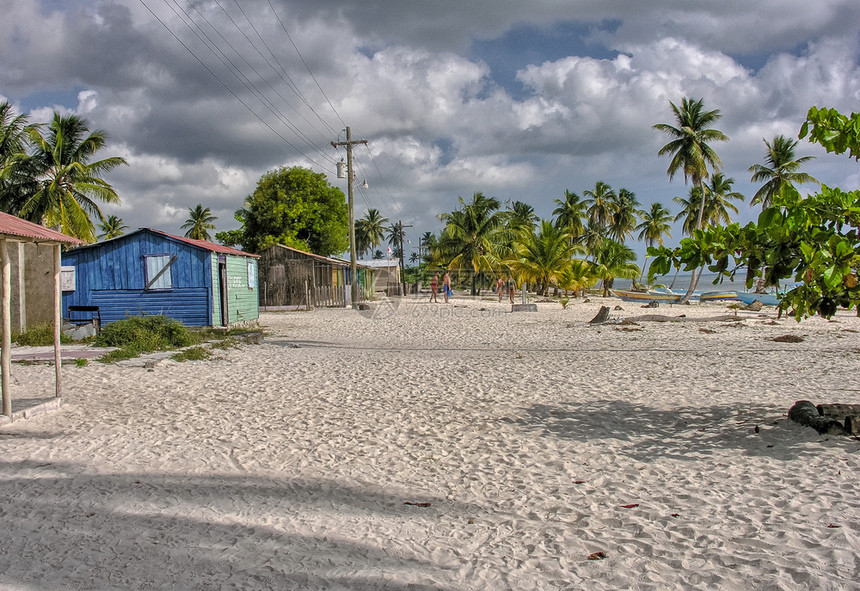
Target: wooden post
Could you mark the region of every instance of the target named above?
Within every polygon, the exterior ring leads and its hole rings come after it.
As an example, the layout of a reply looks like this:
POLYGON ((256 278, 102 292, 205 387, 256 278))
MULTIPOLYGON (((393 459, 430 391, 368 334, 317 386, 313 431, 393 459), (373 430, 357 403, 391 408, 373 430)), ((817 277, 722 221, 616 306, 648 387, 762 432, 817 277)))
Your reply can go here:
POLYGON ((61 369, 62 365, 61 352, 61 324, 62 320, 61 313, 62 303, 61 280, 61 245, 57 244, 53 246, 54 286, 54 348, 55 370, 55 396, 59 398, 62 394, 62 382, 61 369))
POLYGON ((2 286, 2 352, 0 352, 0 373, 2 373, 2 413, 11 419, 12 411, 10 383, 11 362, 11 271, 7 240, 0 237, 0 258, 2 258, 2 271, 0 271, 0 286, 2 286))

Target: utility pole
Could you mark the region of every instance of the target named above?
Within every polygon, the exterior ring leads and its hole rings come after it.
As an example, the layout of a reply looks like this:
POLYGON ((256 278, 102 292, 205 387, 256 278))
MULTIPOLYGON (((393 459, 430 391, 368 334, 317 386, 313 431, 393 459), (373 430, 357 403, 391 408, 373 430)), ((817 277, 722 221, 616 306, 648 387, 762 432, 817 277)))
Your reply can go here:
POLYGON ((331 142, 332 147, 346 146, 347 154, 348 203, 349 217, 350 266, 351 272, 351 304, 355 310, 358 306, 358 281, 356 256, 354 205, 353 189, 354 177, 352 162, 352 146, 355 144, 362 144, 367 145, 367 140, 352 140, 350 127, 346 126, 346 142, 331 142))
POLYGON ((400 246, 400 261, 402 290, 402 295, 406 297, 405 276, 404 251, 403 236, 404 232, 403 231, 404 228, 410 228, 414 226, 410 225, 403 225, 402 220, 397 223, 400 246))

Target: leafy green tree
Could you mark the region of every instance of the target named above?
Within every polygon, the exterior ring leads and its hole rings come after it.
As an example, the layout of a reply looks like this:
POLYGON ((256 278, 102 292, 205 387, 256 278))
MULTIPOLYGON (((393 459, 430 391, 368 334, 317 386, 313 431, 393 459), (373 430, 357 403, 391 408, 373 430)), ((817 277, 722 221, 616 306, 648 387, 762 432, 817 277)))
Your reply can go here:
POLYGON ((550 285, 559 285, 561 278, 570 266, 571 258, 575 251, 571 245, 567 232, 547 220, 542 220, 538 232, 521 232, 521 238, 515 244, 515 257, 507 262, 510 268, 521 281, 536 283, 538 292, 543 295, 547 295, 550 285))
MULTIPOLYGON (((635 229, 639 231, 638 240, 644 240, 647 247, 652 247, 656 245, 663 245, 663 236, 671 236, 671 227, 672 217, 670 212, 660 203, 654 202, 649 210, 642 212, 641 222, 635 229)), ((643 263, 642 273, 644 274, 648 257, 646 253, 645 261, 643 263)), ((640 283, 643 277, 640 273, 640 283)))
POLYGON ((450 269, 469 269, 473 270, 471 291, 472 295, 477 295, 477 281, 479 273, 492 270, 498 267, 500 259, 498 252, 500 232, 504 226, 505 214, 499 210, 500 204, 497 199, 485 196, 477 191, 469 204, 460 196, 460 207, 453 212, 440 214, 440 218, 445 225, 438 243, 435 258, 450 269))
POLYGON ((122 219, 114 215, 108 215, 100 224, 100 228, 101 232, 98 237, 101 240, 109 240, 123 235, 128 228, 124 223, 122 219))
POLYGON ((595 263, 594 274, 603 281, 603 296, 607 298, 616 278, 636 279, 640 274, 640 268, 635 264, 636 256, 632 249, 616 241, 609 239, 605 239, 595 254, 595 263))
POLYGON ((587 206, 587 215, 589 223, 606 228, 608 228, 615 209, 615 200, 617 196, 614 191, 609 185, 602 181, 598 181, 595 185, 594 189, 587 190, 583 192, 587 206))
POLYGON ((793 140, 782 135, 776 135, 771 142, 763 140, 767 147, 766 160, 767 165, 754 164, 748 170, 753 173, 751 181, 755 183, 764 182, 763 186, 758 190, 750 201, 750 205, 761 203, 763 208, 769 206, 774 195, 778 194, 784 186, 788 185, 819 182, 809 174, 798 171, 802 164, 815 158, 811 156, 795 157, 795 150, 798 140, 793 140))
MULTIPOLYGON (((673 155, 667 171, 670 181, 679 171, 683 174, 686 182, 689 178, 693 185, 704 192, 703 181, 709 177, 708 167, 718 170, 721 165, 721 160, 708 142, 727 141, 728 137, 722 132, 711 127, 721 116, 719 110, 704 111, 703 99, 695 100, 683 97, 680 107, 669 101, 675 118, 675 126, 664 123, 655 124, 653 128, 668 135, 672 140, 659 150, 658 155, 673 155)), ((693 269, 690 286, 682 301, 687 302, 695 289, 698 281, 698 273, 693 269)), ((696 228, 701 228, 703 223, 705 201, 701 199, 696 228)))
POLYGON ((35 192, 37 188, 35 182, 35 172, 31 170, 32 164, 26 152, 29 140, 29 133, 32 128, 24 114, 16 114, 13 107, 7 100, 0 104, 0 211, 18 216, 28 194, 35 192))
POLYGON ((565 230, 571 237, 571 241, 574 242, 584 233, 585 229, 584 220, 586 216, 586 212, 587 204, 575 193, 565 190, 564 200, 554 199, 557 206, 552 212, 557 226, 565 230))
POLYGON ((91 217, 101 220, 103 216, 96 202, 119 203, 119 197, 111 185, 100 176, 127 162, 122 157, 110 157, 92 162, 94 155, 106 145, 106 133, 100 130, 89 132, 86 120, 75 115, 64 116, 55 112, 53 118, 44 134, 42 125, 29 130, 30 141, 33 146, 32 163, 38 186, 37 190, 26 199, 20 210, 21 217, 50 226, 59 226, 62 232, 89 242, 95 241, 95 227, 91 217))
POLYGON ((185 237, 197 240, 211 241, 211 237, 208 230, 216 228, 213 222, 218 218, 212 215, 209 208, 203 208, 201 203, 194 208, 189 208, 189 216, 185 223, 180 227, 186 230, 185 237))
POLYGON ((341 190, 328 184, 325 175, 300 167, 280 167, 263 175, 258 182, 254 193, 246 199, 244 211, 241 216, 237 214, 243 227, 232 235, 238 245, 248 252, 256 253, 273 244, 281 244, 325 256, 343 253, 349 249, 349 229, 348 208, 344 194, 341 190))
POLYGON ((808 134, 810 142, 817 143, 824 147, 829 153, 842 154, 847 151, 850 157, 860 161, 860 113, 852 113, 848 117, 833 109, 813 107, 809 109, 806 120, 802 125, 798 137, 803 140, 808 134))

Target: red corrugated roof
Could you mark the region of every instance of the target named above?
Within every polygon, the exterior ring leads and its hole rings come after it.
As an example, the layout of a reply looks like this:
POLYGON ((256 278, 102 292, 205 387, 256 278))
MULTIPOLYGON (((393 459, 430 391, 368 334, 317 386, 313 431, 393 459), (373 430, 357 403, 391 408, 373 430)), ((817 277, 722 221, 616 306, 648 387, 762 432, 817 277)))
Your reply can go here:
POLYGON ((179 236, 171 235, 165 232, 149 228, 147 228, 148 231, 168 237, 178 241, 184 242, 200 248, 214 252, 259 258, 259 255, 254 254, 206 241, 197 240, 179 236))
POLYGON ((59 243, 73 245, 86 245, 85 241, 64 234, 8 214, 0 212, 0 234, 32 240, 38 242, 44 242, 59 243))

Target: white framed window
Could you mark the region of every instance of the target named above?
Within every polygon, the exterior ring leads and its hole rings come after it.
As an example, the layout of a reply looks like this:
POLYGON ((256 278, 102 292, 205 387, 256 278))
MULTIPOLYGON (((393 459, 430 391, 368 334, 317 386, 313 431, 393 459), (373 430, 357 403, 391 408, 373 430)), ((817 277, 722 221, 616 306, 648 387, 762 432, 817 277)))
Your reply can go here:
POLYGON ((249 260, 248 259, 247 268, 248 281, 247 283, 249 289, 254 289, 256 286, 256 263, 253 259, 249 260))
POLYGON ((158 255, 144 255, 145 265, 145 272, 146 290, 169 290, 173 288, 172 281, 171 267, 176 259, 176 255, 160 254, 158 255))

